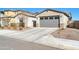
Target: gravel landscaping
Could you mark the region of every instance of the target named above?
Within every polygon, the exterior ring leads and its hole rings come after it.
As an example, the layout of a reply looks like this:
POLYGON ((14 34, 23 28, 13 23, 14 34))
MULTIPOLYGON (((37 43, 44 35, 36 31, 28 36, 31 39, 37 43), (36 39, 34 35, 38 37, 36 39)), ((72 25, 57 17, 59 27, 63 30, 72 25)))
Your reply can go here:
POLYGON ((66 28, 65 30, 58 30, 52 33, 53 36, 59 38, 69 39, 74 40, 79 40, 79 29, 66 28))

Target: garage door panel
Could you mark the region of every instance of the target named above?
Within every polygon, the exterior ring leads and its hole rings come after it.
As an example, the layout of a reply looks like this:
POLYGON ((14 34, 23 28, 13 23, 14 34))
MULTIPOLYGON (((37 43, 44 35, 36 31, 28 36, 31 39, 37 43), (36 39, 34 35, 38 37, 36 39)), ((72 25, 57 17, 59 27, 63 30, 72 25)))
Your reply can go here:
POLYGON ((58 19, 52 19, 54 20, 49 19, 51 20, 40 20, 40 26, 43 27, 58 27, 58 19))

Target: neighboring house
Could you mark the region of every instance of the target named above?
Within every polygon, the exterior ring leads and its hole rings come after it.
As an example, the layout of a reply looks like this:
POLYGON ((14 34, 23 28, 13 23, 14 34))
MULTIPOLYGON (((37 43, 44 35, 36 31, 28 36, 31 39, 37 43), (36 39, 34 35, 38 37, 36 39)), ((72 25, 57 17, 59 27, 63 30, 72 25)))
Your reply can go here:
POLYGON ((17 28, 21 26, 22 27, 26 28, 27 27, 62 27, 63 25, 63 28, 66 28, 68 24, 68 23, 71 19, 71 18, 67 13, 59 11, 49 9, 45 10, 39 13, 35 14, 25 11, 18 10, 16 11, 6 10, 2 12, 0 12, 0 23, 1 27, 2 25, 6 26, 4 25, 11 26, 14 24, 16 24, 16 26, 17 28), (4 22, 5 23, 2 22, 3 20, 4 22), (1 15, 2 15, 2 16, 1 17, 1 15))

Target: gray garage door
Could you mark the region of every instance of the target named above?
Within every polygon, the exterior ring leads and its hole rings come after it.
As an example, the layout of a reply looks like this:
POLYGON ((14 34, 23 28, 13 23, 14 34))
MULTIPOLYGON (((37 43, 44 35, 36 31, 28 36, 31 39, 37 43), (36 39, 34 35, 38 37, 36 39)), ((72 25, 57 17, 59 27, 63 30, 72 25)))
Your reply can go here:
POLYGON ((59 25, 58 19, 46 19, 48 20, 44 19, 42 20, 40 20, 40 26, 43 27, 58 27, 59 26, 58 23, 59 25))

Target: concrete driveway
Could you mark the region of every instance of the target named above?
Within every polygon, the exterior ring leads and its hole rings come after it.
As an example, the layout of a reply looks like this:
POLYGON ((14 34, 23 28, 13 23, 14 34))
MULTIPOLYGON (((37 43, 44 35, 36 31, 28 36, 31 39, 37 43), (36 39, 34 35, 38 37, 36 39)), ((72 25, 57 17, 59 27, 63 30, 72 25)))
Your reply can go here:
POLYGON ((52 32, 56 31, 58 29, 56 28, 32 28, 34 29, 30 29, 22 31, 16 31, 8 30, 4 30, 0 31, 0 35, 6 36, 11 38, 24 40, 27 41, 31 41, 32 42, 33 41, 40 40, 42 37, 47 35, 51 33, 52 32))
POLYGON ((53 49, 55 50, 59 48, 57 48, 51 47, 43 45, 39 44, 41 43, 37 44, 39 40, 43 38, 43 37, 47 35, 53 31, 56 31, 58 29, 56 28, 32 28, 34 29, 23 30, 25 31, 20 31, 6 30, 0 30, 0 49, 44 49, 45 50, 50 49, 54 50, 53 49), (37 42, 36 43, 36 41, 37 41, 37 42))

